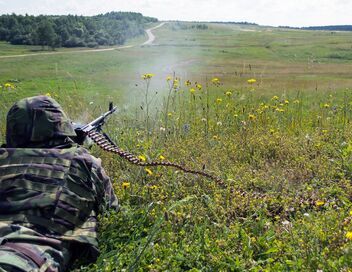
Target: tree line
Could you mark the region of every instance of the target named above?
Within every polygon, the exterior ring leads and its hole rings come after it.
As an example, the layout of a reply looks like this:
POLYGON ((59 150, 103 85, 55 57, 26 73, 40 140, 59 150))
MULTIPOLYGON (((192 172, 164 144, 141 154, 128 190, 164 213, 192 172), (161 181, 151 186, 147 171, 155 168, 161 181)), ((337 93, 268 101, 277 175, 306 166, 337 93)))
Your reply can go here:
POLYGON ((326 26, 317 26, 299 27, 283 26, 279 26, 279 28, 295 29, 312 30, 316 30, 333 31, 352 31, 352 25, 330 25, 326 26))
POLYGON ((39 45, 54 49, 60 47, 96 47, 102 45, 121 45, 129 38, 135 37, 144 33, 144 24, 157 21, 157 18, 147 17, 139 13, 129 12, 109 12, 109 13, 92 16, 62 15, 58 16, 48 16, 42 15, 38 16, 13 14, 0 16, 0 40, 9 42, 15 45, 39 45))

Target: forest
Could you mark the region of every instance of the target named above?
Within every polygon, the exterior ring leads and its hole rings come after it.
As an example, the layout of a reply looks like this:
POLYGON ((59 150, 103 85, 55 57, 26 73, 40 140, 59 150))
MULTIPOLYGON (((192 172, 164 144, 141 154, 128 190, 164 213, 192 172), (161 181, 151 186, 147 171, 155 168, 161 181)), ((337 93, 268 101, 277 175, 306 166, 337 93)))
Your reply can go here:
POLYGON ((109 12, 109 13, 92 16, 62 15, 58 16, 48 16, 42 15, 38 16, 13 14, 0 16, 0 40, 8 42, 15 45, 39 45, 53 49, 61 47, 91 47, 119 45, 124 43, 126 39, 135 37, 144 33, 144 24, 158 21, 155 18, 143 16, 142 14, 133 12, 109 12))

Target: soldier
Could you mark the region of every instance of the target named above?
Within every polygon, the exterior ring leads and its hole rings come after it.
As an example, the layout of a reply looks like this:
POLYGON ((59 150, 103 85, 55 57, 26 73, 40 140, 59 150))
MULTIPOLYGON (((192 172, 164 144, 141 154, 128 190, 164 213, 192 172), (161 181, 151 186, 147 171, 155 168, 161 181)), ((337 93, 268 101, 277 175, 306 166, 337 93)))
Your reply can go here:
POLYGON ((76 135, 70 121, 60 106, 54 99, 44 96, 38 96, 23 99, 14 104, 7 115, 6 145, 0 149, 0 271, 44 271, 48 272, 59 271, 66 271, 76 259, 94 262, 99 254, 97 240, 97 216, 103 213, 106 208, 118 208, 117 200, 110 181, 102 168, 100 159, 91 156, 87 150, 73 142, 71 138, 76 135))

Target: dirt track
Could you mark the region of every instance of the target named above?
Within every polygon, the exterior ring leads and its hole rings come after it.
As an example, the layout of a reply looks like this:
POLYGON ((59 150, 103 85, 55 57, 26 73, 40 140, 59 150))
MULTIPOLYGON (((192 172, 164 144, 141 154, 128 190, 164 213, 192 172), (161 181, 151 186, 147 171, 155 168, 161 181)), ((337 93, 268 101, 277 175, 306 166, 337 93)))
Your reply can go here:
POLYGON ((76 50, 72 51, 56 52, 48 52, 40 53, 24 54, 14 55, 0 56, 0 59, 9 58, 15 58, 32 56, 47 55, 67 54, 72 53, 94 53, 99 52, 116 50, 130 48, 138 46, 149 45, 155 40, 155 37, 151 30, 153 30, 163 26, 166 23, 162 23, 152 28, 145 30, 148 36, 148 40, 141 44, 133 45, 122 46, 109 48, 99 49, 94 49, 76 50))

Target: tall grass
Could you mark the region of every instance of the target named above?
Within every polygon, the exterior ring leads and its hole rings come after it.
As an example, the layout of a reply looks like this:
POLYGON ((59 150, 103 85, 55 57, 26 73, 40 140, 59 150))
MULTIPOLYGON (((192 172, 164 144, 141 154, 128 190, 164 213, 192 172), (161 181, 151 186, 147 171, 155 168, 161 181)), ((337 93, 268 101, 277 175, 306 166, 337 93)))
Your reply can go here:
MULTIPOLYGON (((259 81, 248 83, 246 78, 234 84, 223 84, 221 79, 210 79, 206 82, 194 82, 174 76, 165 79, 166 96, 162 104, 153 104, 148 90, 153 82, 153 76, 146 76, 144 102, 147 107, 138 107, 134 110, 122 110, 107 123, 106 130, 113 140, 121 147, 148 159, 168 159, 199 169, 203 168, 220 176, 227 186, 221 187, 207 179, 164 168, 143 169, 93 147, 90 151, 103 159, 104 165, 112 180, 121 205, 120 213, 108 212, 101 217, 100 238, 101 256, 96 263, 86 267, 75 267, 81 271, 311 271, 348 271, 352 265, 352 243, 350 235, 352 231, 352 186, 351 181, 352 161, 351 122, 352 99, 350 90, 308 92, 304 90, 267 94, 259 81)), ((72 90, 64 91, 58 88, 49 94, 59 101, 73 119, 80 118, 86 121, 105 110, 105 105, 89 104, 83 101, 73 105, 72 99, 79 101, 72 90)), ((13 88, 1 87, 1 117, 13 102, 24 95, 15 83, 13 88)), ((1 130, 3 136, 4 127, 2 123, 1 130)))

